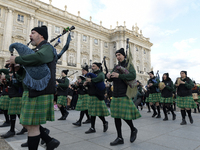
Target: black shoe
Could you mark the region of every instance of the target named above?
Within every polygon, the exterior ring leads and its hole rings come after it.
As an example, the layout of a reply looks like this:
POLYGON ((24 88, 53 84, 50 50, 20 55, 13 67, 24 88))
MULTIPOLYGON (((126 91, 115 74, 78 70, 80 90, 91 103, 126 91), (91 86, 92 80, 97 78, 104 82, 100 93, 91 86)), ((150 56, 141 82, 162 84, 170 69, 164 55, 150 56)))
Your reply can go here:
POLYGON ((92 120, 88 119, 84 122, 82 123, 85 124, 91 123, 91 121, 92 120))
POLYGON ((195 108, 193 113, 196 113, 196 109, 195 108))
POLYGON ((63 120, 66 120, 67 116, 68 118, 69 112, 66 111, 63 117, 63 120))
POLYGON ((167 121, 168 119, 168 117, 166 115, 164 119, 163 120, 163 121, 167 121))
POLYGON ((154 117, 157 115, 157 112, 156 112, 151 116, 154 117))
POLYGON ((176 114, 173 114, 173 116, 172 120, 175 120, 176 118, 176 114))
POLYGON ((191 124, 193 124, 193 119, 191 115, 189 118, 191 124))
POLYGON ((24 143, 23 144, 22 142, 21 147, 28 147, 28 142, 24 143))
MULTIPOLYGON (((43 132, 46 132, 49 136, 50 130, 49 129, 45 128, 45 131, 43 132)), ((41 144, 42 146, 45 142, 43 139, 41 142, 41 144)))
POLYGON ((63 116, 62 116, 57 120, 64 120, 63 116))
POLYGON ((156 118, 161 118, 161 115, 159 113, 156 118))
POLYGON ((53 150, 59 146, 60 144, 61 143, 57 140, 53 138, 52 139, 46 146, 46 150, 53 150))
POLYGON ((7 138, 11 137, 15 135, 15 132, 8 131, 6 134, 1 135, 2 138, 7 138))
POLYGON ((112 146, 119 145, 120 144, 124 144, 124 142, 123 138, 121 138, 117 137, 114 141, 109 144, 112 146))
POLYGON ((131 131, 130 142, 132 143, 136 140, 137 136, 138 129, 137 131, 136 127, 134 131, 131 131))
POLYGON ((180 125, 186 125, 187 123, 185 119, 182 119, 182 123, 181 121, 180 125))
POLYGON ((84 133, 86 134, 95 133, 97 131, 94 129, 90 128, 89 130, 84 133))
POLYGON ((0 126, 1 127, 6 127, 10 126, 10 121, 9 123, 5 122, 1 125, 0 126))
POLYGON ((151 113, 150 109, 149 111, 148 109, 147 113, 151 113))
POLYGON ((27 133, 27 129, 23 127, 21 131, 15 134, 17 135, 21 135, 25 133, 26 131, 27 133))
POLYGON ((81 126, 81 122, 79 121, 78 121, 74 123, 71 123, 76 126, 81 126))
POLYGON ((106 120, 106 122, 103 126, 103 132, 106 132, 108 129, 108 122, 106 120))

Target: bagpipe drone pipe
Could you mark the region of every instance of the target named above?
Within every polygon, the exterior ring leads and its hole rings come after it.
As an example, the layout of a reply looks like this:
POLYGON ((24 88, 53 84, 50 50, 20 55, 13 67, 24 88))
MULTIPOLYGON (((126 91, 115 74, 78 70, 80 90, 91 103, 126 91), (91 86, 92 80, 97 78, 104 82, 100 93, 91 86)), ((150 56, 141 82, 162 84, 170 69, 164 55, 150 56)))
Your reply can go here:
MULTIPOLYGON (((41 91, 45 89, 47 87, 48 83, 51 78, 51 74, 50 70, 47 65, 48 64, 43 64, 43 65, 31 67, 32 66, 23 66, 23 67, 26 71, 25 78, 23 79, 23 83, 29 88, 33 90, 41 91)), ((31 43, 31 41, 26 45, 19 43, 14 43, 10 45, 9 50, 12 57, 14 49, 16 49, 16 50, 20 56, 23 56, 35 53, 35 51, 34 51, 27 46, 31 43)), ((57 54, 56 49, 51 45, 52 47, 52 51, 53 51, 56 62, 69 47, 69 45, 71 38, 70 33, 69 33, 66 44, 65 45, 59 54, 57 54)), ((57 39, 68 32, 75 29, 74 25, 70 28, 64 28, 63 32, 55 38, 53 38, 50 42, 50 43, 57 39)), ((13 70, 13 75, 14 73, 14 68, 13 70)), ((48 44, 50 45, 49 43, 46 44, 48 44)))

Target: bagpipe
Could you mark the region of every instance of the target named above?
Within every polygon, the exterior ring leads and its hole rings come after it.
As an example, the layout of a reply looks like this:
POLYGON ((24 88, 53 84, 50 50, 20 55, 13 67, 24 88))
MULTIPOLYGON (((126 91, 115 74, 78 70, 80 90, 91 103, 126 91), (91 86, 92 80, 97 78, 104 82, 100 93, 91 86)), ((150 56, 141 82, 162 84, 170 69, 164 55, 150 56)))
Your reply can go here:
MULTIPOLYGON (((41 91, 45 89, 46 88, 51 77, 51 73, 49 68, 48 68, 47 64, 42 64, 44 65, 37 66, 31 67, 33 66, 23 66, 23 67, 26 71, 25 78, 23 79, 23 83, 29 88, 34 90, 41 91)), ((33 50, 28 47, 28 46, 31 42, 31 41, 26 45, 19 43, 14 43, 10 45, 9 50, 11 54, 12 57, 14 49, 16 49, 16 50, 20 56, 23 56, 35 53, 33 50)), ((51 45, 52 47, 52 51, 53 51, 56 61, 56 63, 58 59, 61 58, 62 54, 69 48, 69 44, 71 39, 70 33, 69 33, 66 44, 65 45, 59 54, 57 54, 56 49, 51 45)), ((50 39, 50 43, 54 41, 63 35, 70 31, 75 29, 74 25, 70 28, 64 28, 63 32, 59 35, 51 40, 50 39)), ((15 76, 14 65, 12 65, 14 78, 15 76)), ((56 42, 55 46, 56 46, 60 43, 57 44, 56 42)), ((49 43, 46 44, 48 44, 50 45, 49 43)))
MULTIPOLYGON (((156 75, 155 79, 152 79, 153 83, 157 83, 157 79, 160 80, 159 71, 158 69, 156 75)), ((158 88, 155 89, 157 90, 155 91, 160 92, 160 89, 158 88)))

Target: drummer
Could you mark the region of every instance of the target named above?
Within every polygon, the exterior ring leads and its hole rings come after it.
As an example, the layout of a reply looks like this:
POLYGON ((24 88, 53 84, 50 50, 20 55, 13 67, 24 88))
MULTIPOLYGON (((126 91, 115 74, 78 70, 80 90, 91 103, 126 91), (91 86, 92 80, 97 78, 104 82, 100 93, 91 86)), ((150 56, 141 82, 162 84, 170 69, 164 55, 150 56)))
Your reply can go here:
MULTIPOLYGON (((192 87, 192 92, 193 98, 194 100, 197 105, 198 112, 200 112, 199 106, 200 100, 198 96, 199 94, 199 87, 197 86, 195 81, 193 81, 194 85, 193 89, 192 87)), ((196 108, 194 108, 194 112, 192 113, 196 113, 196 108)))

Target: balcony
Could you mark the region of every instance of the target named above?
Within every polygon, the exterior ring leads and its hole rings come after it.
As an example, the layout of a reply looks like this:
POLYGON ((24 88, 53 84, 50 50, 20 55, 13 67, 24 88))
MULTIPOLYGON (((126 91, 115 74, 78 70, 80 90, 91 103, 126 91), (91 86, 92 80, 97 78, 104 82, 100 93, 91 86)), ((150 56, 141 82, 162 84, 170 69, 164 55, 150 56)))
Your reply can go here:
POLYGON ((68 61, 67 65, 69 66, 76 67, 76 63, 69 63, 68 61))

